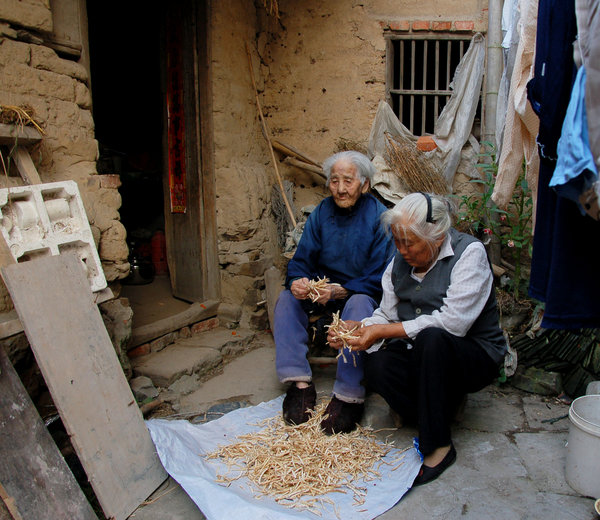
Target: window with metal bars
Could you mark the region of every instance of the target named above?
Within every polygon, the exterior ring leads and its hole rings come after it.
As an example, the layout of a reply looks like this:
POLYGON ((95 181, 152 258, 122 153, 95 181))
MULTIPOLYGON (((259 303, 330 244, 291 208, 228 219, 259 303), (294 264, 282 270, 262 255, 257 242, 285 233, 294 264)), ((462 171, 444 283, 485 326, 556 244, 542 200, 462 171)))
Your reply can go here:
POLYGON ((399 35, 387 35, 386 90, 386 97, 400 121, 415 135, 433 134, 435 122, 452 93, 449 86, 459 63, 469 46, 470 40, 463 37, 436 34, 420 36, 418 38, 399 35))

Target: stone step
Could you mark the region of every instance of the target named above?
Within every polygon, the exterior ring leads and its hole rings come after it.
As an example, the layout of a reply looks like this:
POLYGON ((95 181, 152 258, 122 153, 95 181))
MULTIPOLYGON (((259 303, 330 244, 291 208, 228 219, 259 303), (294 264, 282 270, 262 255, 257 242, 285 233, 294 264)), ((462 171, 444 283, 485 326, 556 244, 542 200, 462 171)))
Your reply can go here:
POLYGON ((145 376, 151 379, 154 385, 158 387, 167 388, 184 376, 194 376, 194 380, 200 380, 225 362, 248 349, 255 336, 254 332, 248 329, 230 329, 219 327, 190 337, 178 340, 159 351, 136 357, 131 360, 132 369, 135 376, 145 376))

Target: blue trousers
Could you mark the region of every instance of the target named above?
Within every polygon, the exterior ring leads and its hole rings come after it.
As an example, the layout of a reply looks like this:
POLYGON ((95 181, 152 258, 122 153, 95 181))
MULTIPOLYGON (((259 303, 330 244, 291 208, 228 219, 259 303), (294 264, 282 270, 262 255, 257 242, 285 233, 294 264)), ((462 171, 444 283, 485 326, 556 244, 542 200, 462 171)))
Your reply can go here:
MULTIPOLYGON (((289 290, 283 290, 280 295, 274 310, 274 324, 273 331, 276 348, 276 368, 278 377, 281 382, 301 381, 310 382, 312 378, 312 372, 307 359, 308 347, 308 314, 312 308, 323 307, 308 300, 297 300, 289 290)), ((341 400, 348 402, 363 402, 365 397, 365 390, 362 385, 364 358, 366 354, 362 352, 345 353, 339 357, 337 365, 336 379, 332 393, 341 400)), ((353 294, 346 302, 336 301, 343 307, 340 314, 341 320, 354 320, 359 321, 366 317, 371 316, 378 303, 372 298, 363 294, 353 294)))

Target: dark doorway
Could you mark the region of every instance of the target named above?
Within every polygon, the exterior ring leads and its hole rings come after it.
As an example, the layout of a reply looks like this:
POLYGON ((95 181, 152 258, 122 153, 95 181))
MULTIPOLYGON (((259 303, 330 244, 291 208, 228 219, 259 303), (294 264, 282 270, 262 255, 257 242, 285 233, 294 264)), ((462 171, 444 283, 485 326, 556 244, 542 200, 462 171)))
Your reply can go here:
POLYGON ((97 166, 99 174, 119 174, 121 181, 120 193, 122 198, 120 217, 126 229, 131 273, 123 282, 123 294, 129 298, 134 312, 134 327, 139 326, 186 309, 188 304, 174 299, 171 294, 165 251, 157 252, 157 248, 165 249, 165 222, 163 188, 163 135, 164 99, 161 89, 161 10, 139 2, 120 2, 108 0, 103 2, 87 1, 91 83, 96 137, 99 143, 100 156, 97 166))

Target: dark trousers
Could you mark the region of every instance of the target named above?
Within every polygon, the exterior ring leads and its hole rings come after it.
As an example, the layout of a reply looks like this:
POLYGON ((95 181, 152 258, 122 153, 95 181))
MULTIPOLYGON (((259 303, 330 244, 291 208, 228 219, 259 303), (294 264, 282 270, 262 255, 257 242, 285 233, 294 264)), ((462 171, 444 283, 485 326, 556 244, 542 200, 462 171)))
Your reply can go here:
POLYGON ((406 421, 418 424, 419 432, 419 448, 423 455, 427 455, 437 448, 449 445, 451 441, 450 425, 459 405, 467 393, 476 392, 491 383, 499 375, 499 368, 487 353, 471 339, 457 337, 439 328, 428 328, 419 333, 411 346, 403 340, 391 340, 386 342, 381 349, 366 356, 365 365, 366 384, 368 389, 381 395, 393 409, 406 421))

